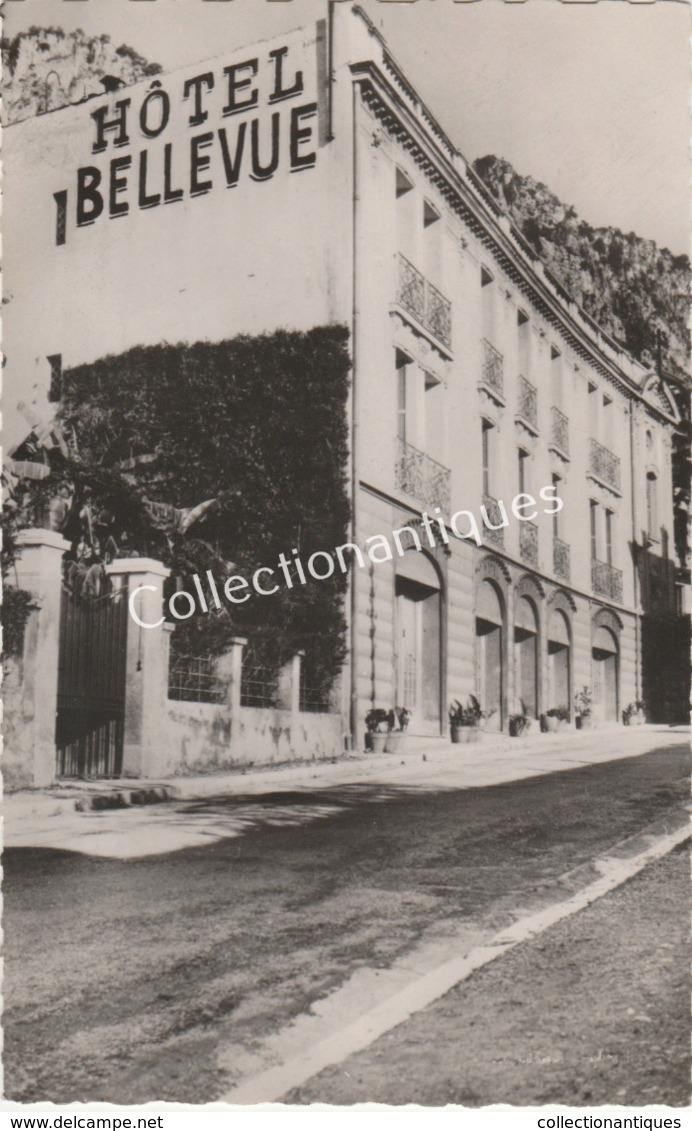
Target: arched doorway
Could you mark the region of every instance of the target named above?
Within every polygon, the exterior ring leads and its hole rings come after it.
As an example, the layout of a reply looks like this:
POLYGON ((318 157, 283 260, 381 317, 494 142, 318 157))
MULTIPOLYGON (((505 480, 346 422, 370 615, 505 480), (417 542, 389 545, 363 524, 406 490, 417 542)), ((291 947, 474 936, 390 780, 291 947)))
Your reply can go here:
POLYGON ((571 716, 571 637, 568 619, 562 610, 556 609, 551 613, 548 628, 549 701, 546 709, 561 708, 567 710, 571 716))
POLYGON ((498 588, 492 581, 485 579, 480 584, 477 595, 476 608, 476 625, 479 697, 483 710, 491 713, 487 719, 486 728, 492 731, 501 731, 503 726, 503 694, 504 690, 503 639, 504 617, 502 596, 498 588))
POLYGON ((395 673, 396 705, 409 709, 412 713, 410 729, 416 733, 439 734, 441 730, 442 682, 441 642, 441 582, 437 571, 431 560, 422 552, 410 549, 397 561, 395 585, 395 673))
POLYGON ((592 646, 593 698, 593 712, 595 717, 605 722, 617 722, 619 717, 618 708, 619 691, 618 684, 618 643, 613 631, 603 626, 595 627, 592 646))
POLYGON ((517 599, 515 607, 514 632, 515 658, 515 689, 517 698, 521 700, 523 707, 528 717, 538 718, 538 619, 536 609, 529 597, 522 596, 517 599))

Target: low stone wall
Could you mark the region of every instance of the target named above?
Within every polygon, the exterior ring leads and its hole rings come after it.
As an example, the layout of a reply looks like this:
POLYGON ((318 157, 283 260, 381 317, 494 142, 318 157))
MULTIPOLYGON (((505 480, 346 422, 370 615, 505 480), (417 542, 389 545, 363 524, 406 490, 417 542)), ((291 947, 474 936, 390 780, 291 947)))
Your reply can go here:
POLYGON ((161 750, 150 772, 151 776, 176 774, 209 773, 245 766, 277 763, 300 759, 326 759, 342 755, 344 748, 343 724, 340 715, 334 714, 242 707, 233 715, 225 706, 201 703, 167 700, 165 726, 162 730, 161 750))

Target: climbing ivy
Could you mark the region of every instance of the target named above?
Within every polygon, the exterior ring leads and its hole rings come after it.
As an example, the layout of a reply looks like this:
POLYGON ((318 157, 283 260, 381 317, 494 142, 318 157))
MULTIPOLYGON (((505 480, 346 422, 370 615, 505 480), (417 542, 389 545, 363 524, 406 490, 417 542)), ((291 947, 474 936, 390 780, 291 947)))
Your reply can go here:
MULTIPOLYGON (((348 331, 332 324, 305 332, 285 331, 212 343, 142 346, 64 371, 60 414, 66 434, 73 436, 77 453, 64 474, 78 475, 95 508, 106 507, 112 516, 112 531, 118 543, 162 559, 172 568, 176 584, 188 588, 191 575, 211 569, 221 584, 233 572, 249 578, 261 565, 275 568, 280 552, 291 560, 297 550, 303 563, 317 550, 331 551, 345 540, 350 513, 346 477, 348 438, 345 407, 349 384, 348 331), (150 504, 169 504, 184 515, 212 499, 210 507, 185 531, 152 518, 150 504)), ((340 572, 330 579, 280 587, 276 594, 228 607, 219 615, 205 614, 180 624, 174 636, 178 648, 198 654, 223 652, 234 634, 249 636, 256 659, 275 667, 298 649, 305 649, 311 686, 328 689, 343 662, 345 628, 343 602, 347 578, 340 572)))

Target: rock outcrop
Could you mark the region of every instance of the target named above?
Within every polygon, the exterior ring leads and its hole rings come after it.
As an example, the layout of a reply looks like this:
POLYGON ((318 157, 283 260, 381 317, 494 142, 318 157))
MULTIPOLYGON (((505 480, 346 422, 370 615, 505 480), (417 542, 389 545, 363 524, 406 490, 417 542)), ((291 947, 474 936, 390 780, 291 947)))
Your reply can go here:
POLYGON ((103 79, 114 88, 118 83, 128 85, 161 71, 161 67, 144 59, 128 46, 113 47, 108 36, 87 36, 81 29, 67 34, 58 28, 41 28, 33 27, 11 39, 2 38, 3 88, 3 124, 7 125, 103 93, 106 88, 103 79))
POLYGON ((578 217, 574 208, 561 202, 547 187, 530 177, 518 175, 508 161, 488 155, 474 162, 475 172, 543 262, 576 302, 614 338, 638 359, 656 364, 685 380, 689 371, 690 340, 687 325, 690 290, 690 262, 686 255, 674 256, 667 248, 660 249, 655 242, 612 227, 595 228, 578 217))

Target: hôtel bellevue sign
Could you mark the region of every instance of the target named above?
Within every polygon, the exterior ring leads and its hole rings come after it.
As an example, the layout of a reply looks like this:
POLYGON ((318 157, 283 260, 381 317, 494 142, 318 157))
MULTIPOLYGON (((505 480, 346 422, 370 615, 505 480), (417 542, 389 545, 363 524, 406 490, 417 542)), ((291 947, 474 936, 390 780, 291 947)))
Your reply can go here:
POLYGON ((219 187, 234 188, 244 177, 257 182, 270 180, 281 168, 293 173, 313 167, 317 158, 317 106, 314 70, 310 74, 310 93, 306 76, 307 52, 284 45, 241 61, 181 78, 177 87, 154 80, 139 98, 125 94, 91 112, 93 131, 92 160, 77 169, 74 188, 53 193, 56 206, 56 243, 65 244, 69 219, 81 228, 105 218, 114 218, 209 193, 219 187))

